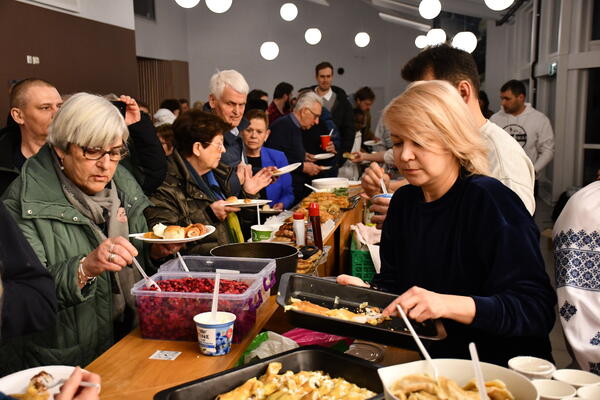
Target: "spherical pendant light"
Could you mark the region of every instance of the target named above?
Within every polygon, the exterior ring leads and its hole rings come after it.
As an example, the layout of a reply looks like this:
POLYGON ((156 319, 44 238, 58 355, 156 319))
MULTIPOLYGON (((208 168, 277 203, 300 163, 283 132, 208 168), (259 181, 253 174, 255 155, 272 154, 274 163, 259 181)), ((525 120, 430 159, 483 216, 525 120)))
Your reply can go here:
POLYGON ((423 35, 418 35, 415 40, 415 46, 420 49, 422 49, 428 46, 428 41, 427 36, 423 35))
POLYGON ((485 4, 491 9, 495 11, 500 11, 504 10, 509 7, 514 3, 514 0, 485 0, 485 4))
POLYGON ((288 21, 292 21, 297 17, 298 13, 298 9, 294 3, 286 3, 281 6, 280 11, 280 15, 283 20, 288 21))
POLYGON ((472 32, 464 31, 465 32, 460 32, 455 35, 452 41, 452 47, 453 47, 466 51, 464 52, 472 53, 477 46, 477 38, 472 32))
POLYGON ((278 55, 279 51, 279 47, 276 42, 270 41, 268 41, 261 44, 260 49, 260 53, 262 57, 266 60, 270 61, 275 59, 278 55))
POLYGON ((429 30, 426 36, 428 41, 428 45, 430 46, 434 46, 445 43, 446 39, 446 34, 444 30, 439 28, 436 28, 429 30))
POLYGON ((432 19, 438 16, 441 11, 441 4, 439 0, 422 0, 419 5, 419 12, 422 17, 426 19, 432 19))
POLYGON ((355 35, 355 36, 354 40, 356 45, 357 46, 362 48, 367 46, 370 42, 370 36, 368 33, 364 32, 360 32, 355 35))
POLYGON ((310 28, 306 30, 305 35, 305 39, 307 43, 311 45, 315 45, 319 43, 322 37, 321 31, 317 28, 310 28))
POLYGON ((196 6, 199 2, 201 0, 175 0, 178 5, 184 8, 192 8, 196 6))
POLYGON ((209 9, 211 11, 215 13, 223 13, 227 11, 228 11, 232 4, 232 0, 205 0, 206 4, 206 5, 209 9))

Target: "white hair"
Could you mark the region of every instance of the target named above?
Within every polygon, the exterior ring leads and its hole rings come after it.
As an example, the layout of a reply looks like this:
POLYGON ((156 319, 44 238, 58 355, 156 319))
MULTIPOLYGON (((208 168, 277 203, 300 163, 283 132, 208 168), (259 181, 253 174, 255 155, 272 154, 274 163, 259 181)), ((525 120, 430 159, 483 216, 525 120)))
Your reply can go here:
POLYGON ((209 84, 209 92, 218 99, 220 99, 225 88, 227 86, 240 93, 244 94, 248 94, 249 90, 249 86, 242 74, 234 70, 217 71, 211 78, 209 84))
POLYGON ((298 111, 304 108, 310 107, 311 104, 317 103, 323 107, 323 99, 313 91, 309 91, 302 94, 299 98, 295 106, 294 111, 298 111))
POLYGON ((127 141, 129 132, 123 117, 115 106, 101 96, 81 92, 73 95, 67 100, 56 114, 50 127, 47 139, 49 143, 66 152, 70 143, 86 147, 109 147, 119 140, 123 142, 127 141))

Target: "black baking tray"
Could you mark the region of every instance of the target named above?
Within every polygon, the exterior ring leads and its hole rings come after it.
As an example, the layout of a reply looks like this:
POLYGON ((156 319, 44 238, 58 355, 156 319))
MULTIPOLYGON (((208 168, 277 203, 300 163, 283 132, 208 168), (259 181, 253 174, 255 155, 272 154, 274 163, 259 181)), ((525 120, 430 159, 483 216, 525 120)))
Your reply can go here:
MULTIPOLYGON (((333 279, 320 278, 301 274, 285 273, 282 277, 277 298, 278 304, 284 307, 291 304, 290 297, 308 301, 329 308, 347 308, 351 311, 357 311, 360 305, 366 302, 370 306, 378 307, 382 310, 398 297, 397 295, 360 287, 339 285, 333 279), (337 296, 337 306, 333 305, 337 296)), ((401 318, 395 317, 376 326, 360 323, 352 322, 301 311, 289 310, 284 313, 291 324, 295 326, 352 338, 360 339, 406 349, 419 351, 408 329, 401 318)), ((426 346, 427 342, 443 340, 447 336, 443 323, 439 320, 430 320, 420 323, 413 320, 411 322, 416 332, 426 346)))
POLYGON ((361 198, 360 194, 359 194, 349 197, 349 206, 340 208, 340 209, 345 211, 354 209, 357 205, 361 199, 361 198))
MULTIPOLYGON (((231 391, 253 377, 259 377, 265 373, 269 362, 281 362, 283 366, 281 373, 290 370, 294 372, 304 371, 322 371, 328 374, 333 378, 341 377, 352 383, 370 390, 376 393, 383 393, 383 388, 377 372, 379 365, 356 357, 341 353, 319 346, 305 346, 272 356, 246 365, 209 376, 167 389, 157 393, 154 397, 155 400, 214 400, 217 395, 231 391)), ((382 399, 384 395, 379 395, 371 399, 382 399)))

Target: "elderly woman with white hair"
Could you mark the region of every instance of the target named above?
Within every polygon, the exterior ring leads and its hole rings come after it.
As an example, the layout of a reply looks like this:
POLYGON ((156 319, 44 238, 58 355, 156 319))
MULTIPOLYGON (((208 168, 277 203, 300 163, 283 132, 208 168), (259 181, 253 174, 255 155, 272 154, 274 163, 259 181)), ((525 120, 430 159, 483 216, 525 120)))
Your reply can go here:
POLYGON ((134 178, 118 163, 126 156, 128 132, 124 119, 117 108, 104 98, 86 93, 79 93, 70 97, 56 115, 49 130, 48 144, 26 162, 19 177, 6 192, 4 202, 42 263, 54 277, 59 308, 56 325, 43 332, 4 343, 0 350, 1 370, 5 372, 41 365, 86 365, 112 345, 116 339, 125 334, 132 328, 135 318, 135 306, 130 291, 133 284, 141 278, 138 271, 130 266, 135 256, 148 270, 153 269, 151 259, 159 259, 177 250, 177 246, 143 246, 141 242, 129 243, 128 234, 148 231, 143 212, 149 202, 134 178))
MULTIPOLYGON (((391 131, 396 166, 410 183, 395 192, 383 227, 381 243, 381 273, 375 276, 371 285, 400 296, 384 310, 384 314, 394 314, 398 304, 411 318, 419 322, 429 319, 442 318, 448 335, 446 339, 430 345, 431 356, 445 358, 469 358, 468 344, 475 341, 482 361, 505 365, 510 358, 519 355, 529 355, 552 359, 548 334, 553 327, 556 298, 545 270, 539 247, 539 230, 519 197, 499 181, 488 176, 486 151, 467 107, 454 87, 443 80, 413 83, 384 110, 384 121, 391 131)), ((338 277, 338 283, 370 286, 357 278, 344 275, 338 277)))

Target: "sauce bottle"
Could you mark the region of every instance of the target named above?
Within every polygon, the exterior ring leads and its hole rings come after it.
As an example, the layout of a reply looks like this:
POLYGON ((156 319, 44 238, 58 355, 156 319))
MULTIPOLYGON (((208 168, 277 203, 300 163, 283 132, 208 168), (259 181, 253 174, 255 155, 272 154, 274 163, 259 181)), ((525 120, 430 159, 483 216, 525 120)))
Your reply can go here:
POLYGON ((314 239, 314 245, 323 251, 323 240, 321 230, 321 223, 320 216, 319 207, 318 203, 313 202, 309 204, 309 221, 312 227, 314 239))
POLYGON ((301 212, 295 212, 293 215, 293 230, 295 235, 296 241, 297 246, 305 246, 305 227, 304 214, 301 212))

